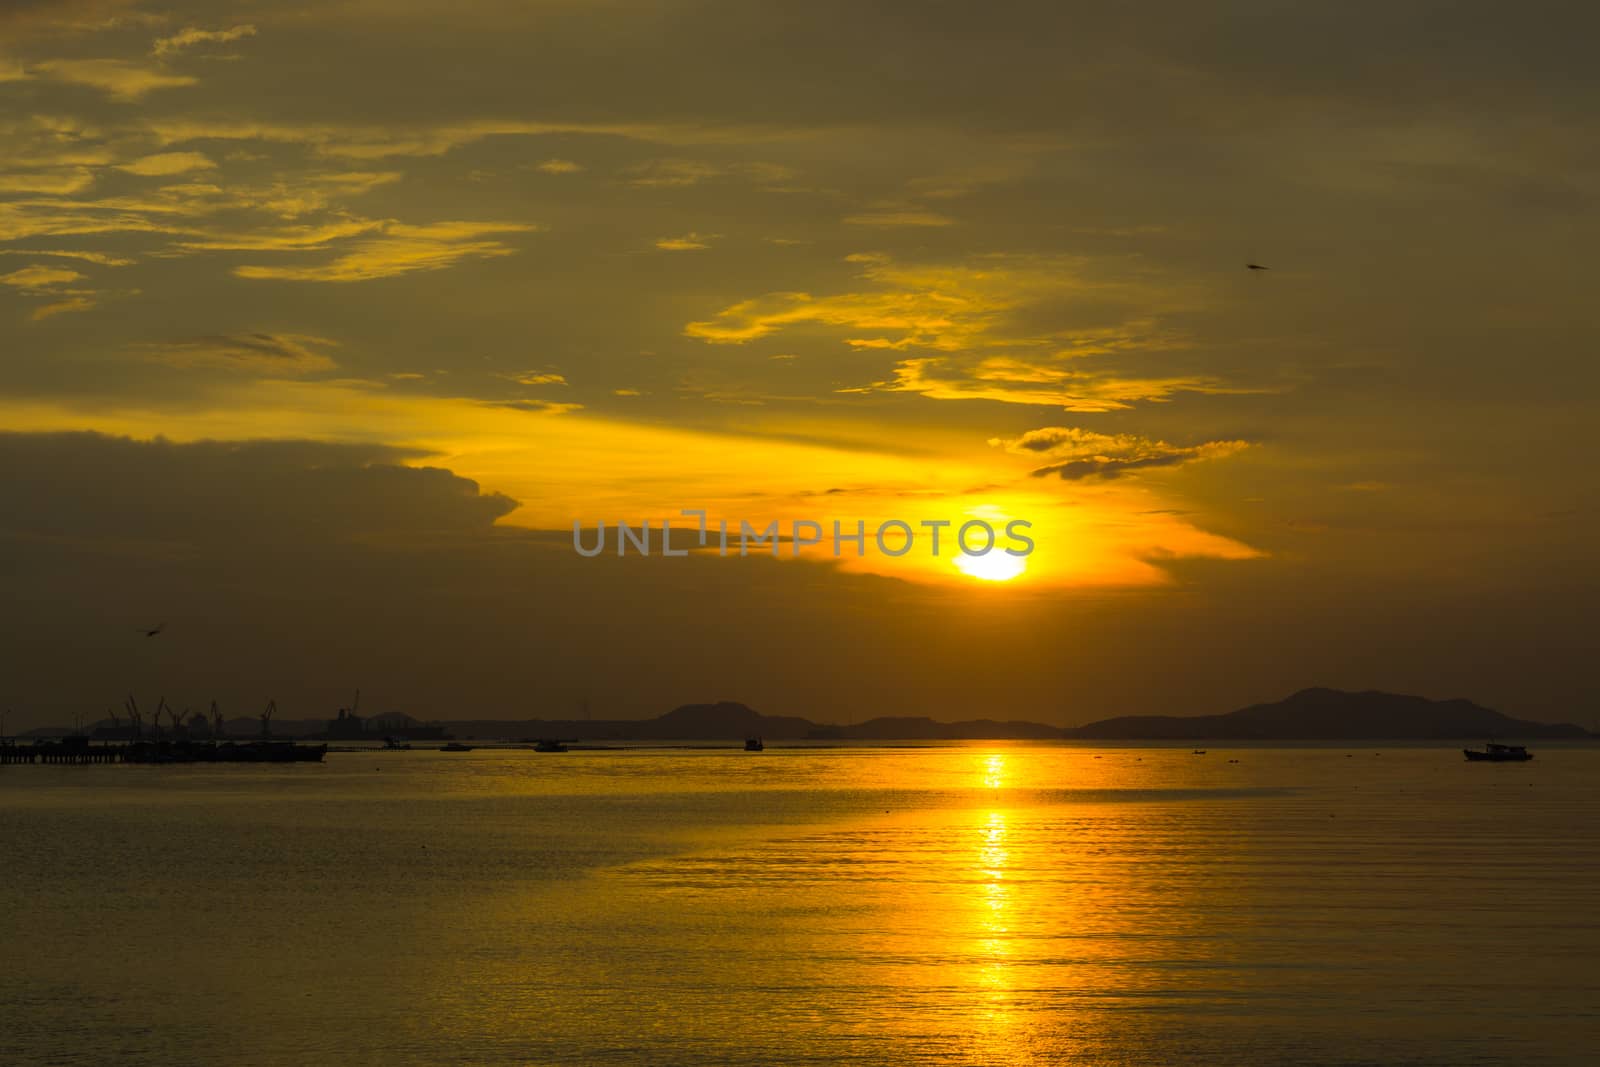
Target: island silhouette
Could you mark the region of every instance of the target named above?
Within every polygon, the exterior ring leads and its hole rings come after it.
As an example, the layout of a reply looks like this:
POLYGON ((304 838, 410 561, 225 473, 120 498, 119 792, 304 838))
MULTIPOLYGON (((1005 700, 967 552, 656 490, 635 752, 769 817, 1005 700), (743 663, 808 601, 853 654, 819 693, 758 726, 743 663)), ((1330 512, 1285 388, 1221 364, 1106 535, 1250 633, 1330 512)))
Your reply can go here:
POLYGON ((1486 737, 1581 738, 1592 736, 1585 728, 1569 723, 1547 723, 1513 718, 1465 699, 1431 700, 1423 697, 1376 691, 1353 692, 1320 687, 1303 689, 1280 701, 1249 706, 1226 714, 1193 716, 1133 716, 1105 719, 1064 731, 1065 736, 1097 740, 1345 740, 1368 739, 1417 740, 1455 740, 1486 737))
MULTIPOLYGON (((685 705, 650 719, 467 719, 426 723, 396 711, 364 719, 342 709, 337 720, 275 720, 272 733, 279 738, 383 741, 387 738, 440 738, 567 739, 589 741, 686 741, 759 737, 771 741, 843 741, 1036 740, 1154 741, 1481 740, 1485 738, 1576 739, 1598 736, 1577 725, 1517 719, 1464 699, 1437 700, 1379 691, 1352 692, 1320 687, 1304 689, 1278 702, 1253 705, 1223 714, 1111 717, 1075 727, 986 718, 949 722, 914 716, 875 717, 858 723, 832 724, 801 717, 763 714, 742 703, 728 701, 685 705)), ((218 721, 214 737, 243 735, 260 730, 256 719, 218 721)), ((94 737, 109 740, 123 732, 111 721, 90 727, 94 737)), ((62 736, 73 731, 46 727, 22 736, 62 736)))

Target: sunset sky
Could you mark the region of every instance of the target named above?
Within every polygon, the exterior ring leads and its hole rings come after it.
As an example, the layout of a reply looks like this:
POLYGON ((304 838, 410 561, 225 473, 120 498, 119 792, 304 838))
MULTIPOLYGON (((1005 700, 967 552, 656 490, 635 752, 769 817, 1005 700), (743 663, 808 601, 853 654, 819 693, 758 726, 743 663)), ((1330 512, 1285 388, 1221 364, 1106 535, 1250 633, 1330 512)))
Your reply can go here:
POLYGON ((0 565, 7 590, 0 672, 11 729, 104 714, 127 694, 250 715, 273 696, 288 719, 328 716, 360 686, 364 709, 450 717, 638 716, 717 698, 830 722, 899 713, 1076 723, 1123 712, 1218 712, 1315 684, 1468 697, 1518 716, 1596 723, 1597 550, 1595 249, 1600 238, 1595 16, 1578 4, 645 3, 628 0, 150 4, 10 2, 0 5, 0 565), (671 518, 687 507, 733 522, 1027 519, 1038 547, 1016 576, 970 574, 949 558, 578 558, 571 523, 671 518))

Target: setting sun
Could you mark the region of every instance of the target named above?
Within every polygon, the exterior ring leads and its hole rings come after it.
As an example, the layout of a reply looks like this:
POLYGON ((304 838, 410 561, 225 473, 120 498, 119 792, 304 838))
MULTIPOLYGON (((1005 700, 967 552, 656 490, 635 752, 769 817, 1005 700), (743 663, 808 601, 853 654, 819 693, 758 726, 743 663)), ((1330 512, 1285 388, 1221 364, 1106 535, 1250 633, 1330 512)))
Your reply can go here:
POLYGON ((1026 569, 1026 558, 1010 555, 1000 551, 993 551, 983 556, 960 555, 955 558, 954 566, 970 577, 985 581, 1000 582, 1010 581, 1022 575, 1026 569))

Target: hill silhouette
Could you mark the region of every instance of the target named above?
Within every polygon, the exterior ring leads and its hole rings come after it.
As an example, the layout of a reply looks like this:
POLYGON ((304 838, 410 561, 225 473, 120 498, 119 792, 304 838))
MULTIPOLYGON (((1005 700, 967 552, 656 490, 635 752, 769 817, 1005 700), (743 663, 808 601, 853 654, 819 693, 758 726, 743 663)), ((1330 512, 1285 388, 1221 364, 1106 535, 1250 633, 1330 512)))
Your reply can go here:
MULTIPOLYGON (((550 738, 590 741, 711 741, 759 737, 769 740, 895 741, 972 740, 1249 740, 1272 741, 1323 740, 1453 740, 1582 738, 1594 736, 1580 726, 1518 720, 1463 699, 1439 700, 1377 691, 1353 692, 1309 687, 1275 703, 1254 705, 1224 714, 1193 716, 1127 716, 1101 720, 1073 729, 1032 722, 983 719, 946 723, 923 717, 879 717, 852 724, 819 723, 803 717, 765 715, 741 703, 728 701, 683 705, 653 719, 479 719, 438 722, 457 737, 521 739, 550 738)), ((274 737, 321 737, 327 720, 274 720, 274 737)), ((373 718, 375 734, 422 725, 408 716, 392 713, 373 718)), ((223 724, 226 737, 256 737, 261 726, 256 719, 236 718, 223 724)), ((127 731, 126 723, 113 733, 110 720, 96 724, 96 735, 108 740, 127 731)), ((29 731, 23 736, 59 736, 71 731, 58 728, 29 731)))
POLYGON ((826 724, 795 716, 768 716, 737 702, 684 705, 652 720, 542 720, 452 722, 450 728, 465 737, 557 737, 593 740, 718 740, 757 736, 770 740, 826 740, 849 741, 1022 739, 1145 740, 1189 740, 1204 739, 1297 740, 1392 739, 1427 740, 1505 738, 1582 738, 1590 735, 1579 726, 1518 720, 1465 700, 1435 701, 1420 697, 1372 691, 1355 693, 1323 688, 1305 689, 1277 703, 1256 705, 1219 716, 1140 716, 1105 719, 1075 729, 1032 722, 983 719, 946 723, 923 717, 879 717, 852 724, 826 724))
MULTIPOLYGON (((759 736, 790 739, 807 737, 818 728, 810 720, 797 717, 763 715, 740 703, 732 702, 719 702, 712 704, 683 705, 654 719, 633 724, 635 738, 664 740, 759 736)), ((626 726, 614 722, 609 724, 627 730, 626 726)))
POLYGON ((1254 705, 1224 714, 1204 716, 1132 716, 1100 720, 1067 732, 1068 736, 1098 740, 1337 740, 1376 739, 1448 740, 1496 738, 1583 738, 1590 733, 1574 724, 1552 724, 1515 719, 1463 699, 1436 701, 1421 697, 1376 691, 1350 692, 1325 688, 1307 688, 1275 703, 1254 705))

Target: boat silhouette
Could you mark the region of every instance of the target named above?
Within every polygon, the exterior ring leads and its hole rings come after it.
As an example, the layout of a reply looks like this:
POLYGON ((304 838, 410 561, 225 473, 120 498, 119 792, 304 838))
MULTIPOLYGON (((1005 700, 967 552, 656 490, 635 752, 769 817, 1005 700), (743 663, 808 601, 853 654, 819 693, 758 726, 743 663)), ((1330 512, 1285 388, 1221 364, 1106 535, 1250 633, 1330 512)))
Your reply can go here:
POLYGON ((1463 749, 1467 761, 1508 762, 1518 762, 1531 760, 1534 756, 1523 746, 1509 745, 1487 742, 1483 750, 1463 749))

